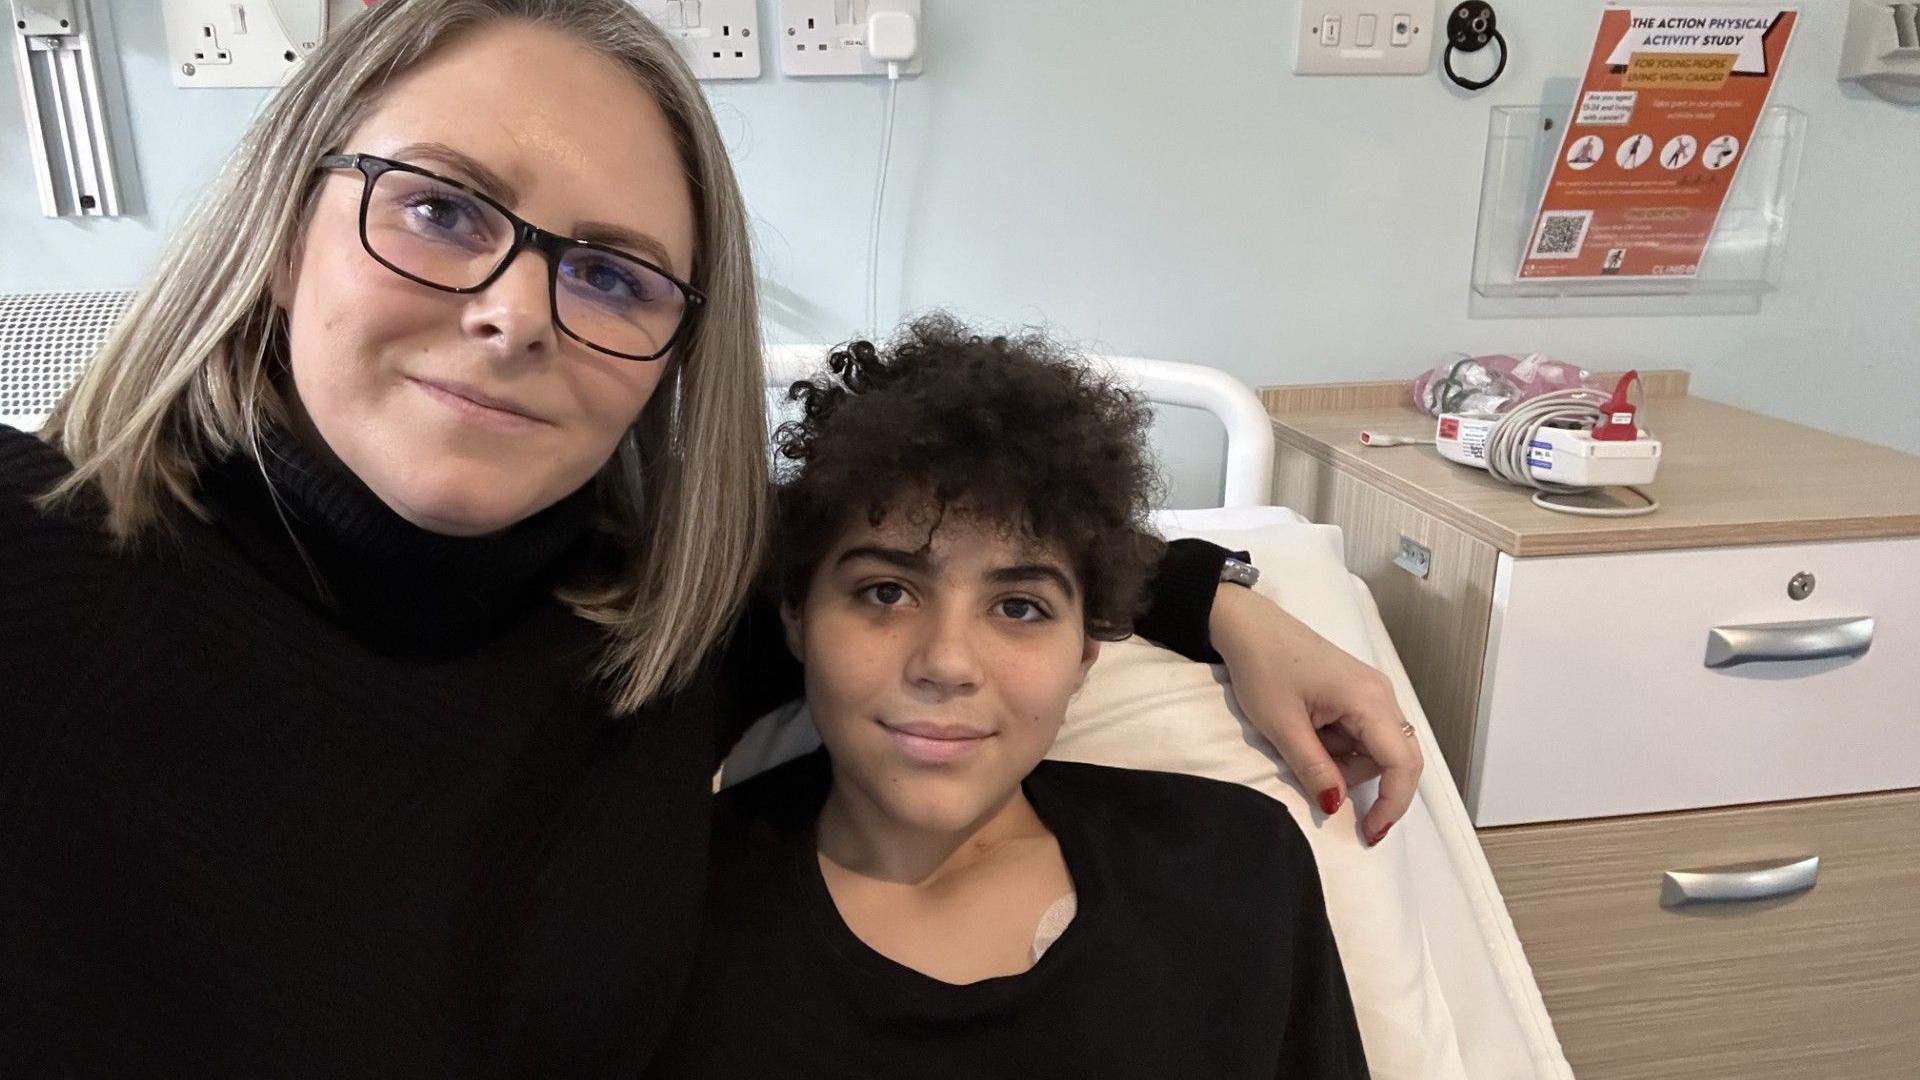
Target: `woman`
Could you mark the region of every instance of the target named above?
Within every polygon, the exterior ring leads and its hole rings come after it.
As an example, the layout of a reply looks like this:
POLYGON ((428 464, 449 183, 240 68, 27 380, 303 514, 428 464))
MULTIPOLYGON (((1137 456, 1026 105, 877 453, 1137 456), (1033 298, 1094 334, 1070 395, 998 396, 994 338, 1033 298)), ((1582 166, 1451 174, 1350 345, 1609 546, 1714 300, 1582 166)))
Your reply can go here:
MULTIPOLYGON (((0 1038, 18 1075, 586 1075, 644 1063, 684 980, 698 918, 711 765, 748 717, 799 690, 794 669, 778 667, 778 620, 738 614, 761 551, 765 512, 764 407, 745 219, 725 153, 698 89, 663 38, 621 0, 389 0, 328 41, 270 101, 111 339, 41 434, 0 436, 0 886, 0 1038)), ((1245 591, 1229 589, 1209 611, 1220 550, 1189 544, 1168 558, 1144 632, 1196 654, 1215 636, 1244 703, 1333 806, 1345 789, 1314 725, 1355 779, 1383 766, 1382 796, 1365 825, 1374 836, 1406 809, 1419 765, 1383 682, 1245 591)))

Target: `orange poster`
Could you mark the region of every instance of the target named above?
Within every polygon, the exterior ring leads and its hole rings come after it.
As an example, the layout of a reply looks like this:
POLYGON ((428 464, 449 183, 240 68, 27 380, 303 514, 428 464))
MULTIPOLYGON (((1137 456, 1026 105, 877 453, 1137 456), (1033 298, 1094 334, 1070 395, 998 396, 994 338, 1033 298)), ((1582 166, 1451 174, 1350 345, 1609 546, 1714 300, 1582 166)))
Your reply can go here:
POLYGON ((1796 20, 1795 10, 1769 7, 1636 7, 1605 10, 1584 80, 1522 258, 1521 280, 1694 276, 1777 75, 1796 20))

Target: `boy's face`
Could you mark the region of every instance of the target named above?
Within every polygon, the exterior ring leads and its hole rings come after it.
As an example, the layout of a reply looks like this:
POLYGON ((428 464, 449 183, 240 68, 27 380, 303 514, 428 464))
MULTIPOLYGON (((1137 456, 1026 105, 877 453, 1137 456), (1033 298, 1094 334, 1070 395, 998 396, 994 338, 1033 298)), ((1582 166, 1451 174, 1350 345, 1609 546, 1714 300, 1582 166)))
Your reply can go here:
POLYGON ((1062 552, 950 508, 928 545, 926 530, 894 513, 878 528, 856 519, 816 568, 802 606, 783 609, 790 644, 806 666, 807 697, 814 721, 833 759, 836 782, 901 825, 943 833, 975 827, 997 812, 1052 745, 1069 701, 1098 654, 1098 641, 1085 635, 1079 584, 1062 552))

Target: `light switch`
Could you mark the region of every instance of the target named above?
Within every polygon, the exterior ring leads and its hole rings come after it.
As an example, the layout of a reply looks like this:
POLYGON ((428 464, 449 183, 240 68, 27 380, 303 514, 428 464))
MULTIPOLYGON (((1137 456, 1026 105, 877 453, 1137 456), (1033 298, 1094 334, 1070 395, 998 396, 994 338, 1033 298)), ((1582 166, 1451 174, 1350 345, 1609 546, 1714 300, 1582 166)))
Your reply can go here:
POLYGON ((1292 70, 1299 75, 1418 75, 1431 69, 1435 48, 1446 43, 1444 35, 1435 35, 1437 0, 1298 0, 1298 18, 1292 70))
POLYGON ((696 28, 702 26, 701 0, 684 0, 682 5, 684 26, 696 28))

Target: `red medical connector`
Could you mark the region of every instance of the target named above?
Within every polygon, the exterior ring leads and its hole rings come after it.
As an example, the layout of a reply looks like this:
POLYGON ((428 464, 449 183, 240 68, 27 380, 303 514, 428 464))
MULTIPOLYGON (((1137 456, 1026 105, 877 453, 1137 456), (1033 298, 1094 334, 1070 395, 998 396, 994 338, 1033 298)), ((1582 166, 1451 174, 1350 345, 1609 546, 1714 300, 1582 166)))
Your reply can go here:
POLYGON ((1637 371, 1630 370, 1621 377, 1610 399, 1602 408, 1604 415, 1601 420, 1592 430, 1591 434, 1594 439, 1600 441, 1635 441, 1638 436, 1636 408, 1627 398, 1628 388, 1637 382, 1637 371))

